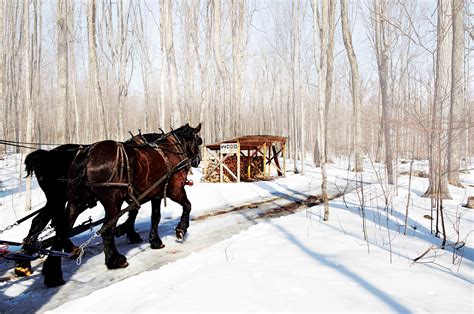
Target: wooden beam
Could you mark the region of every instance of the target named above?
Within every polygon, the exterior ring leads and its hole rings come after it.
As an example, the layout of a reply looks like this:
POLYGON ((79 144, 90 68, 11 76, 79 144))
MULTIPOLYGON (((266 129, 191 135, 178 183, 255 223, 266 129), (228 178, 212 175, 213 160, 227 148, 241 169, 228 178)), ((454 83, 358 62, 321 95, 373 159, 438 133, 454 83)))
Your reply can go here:
POLYGON ((240 151, 240 142, 236 142, 238 143, 237 152, 237 182, 240 183, 240 168, 241 164, 240 151))
POLYGON ((223 161, 222 157, 223 155, 221 151, 219 151, 219 170, 220 168, 219 173, 220 183, 224 182, 223 181, 223 161))
POLYGON ((263 173, 265 177, 266 173, 266 162, 265 158, 266 160, 267 146, 265 142, 263 145, 263 173))
POLYGON ((222 164, 223 168, 225 168, 232 176, 236 181, 238 181, 237 177, 223 162, 222 164))

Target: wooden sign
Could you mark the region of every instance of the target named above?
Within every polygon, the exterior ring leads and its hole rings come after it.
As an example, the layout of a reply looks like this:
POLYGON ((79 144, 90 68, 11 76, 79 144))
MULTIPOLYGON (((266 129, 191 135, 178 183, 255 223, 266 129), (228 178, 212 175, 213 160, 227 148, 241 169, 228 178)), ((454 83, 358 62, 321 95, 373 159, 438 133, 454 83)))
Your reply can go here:
POLYGON ((222 143, 224 144, 220 144, 220 152, 223 154, 234 154, 238 152, 238 143, 222 143))

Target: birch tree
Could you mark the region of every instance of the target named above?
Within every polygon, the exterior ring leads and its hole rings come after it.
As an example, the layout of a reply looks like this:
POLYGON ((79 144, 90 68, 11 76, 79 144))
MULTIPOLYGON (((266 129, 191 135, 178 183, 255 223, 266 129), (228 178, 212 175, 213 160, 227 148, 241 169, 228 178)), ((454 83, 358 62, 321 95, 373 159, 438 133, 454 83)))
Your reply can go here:
POLYGON ((342 34, 351 70, 351 80, 354 123, 354 138, 355 164, 354 171, 359 172, 363 171, 362 139, 362 118, 361 107, 360 84, 360 77, 357 59, 352 43, 352 35, 349 27, 348 8, 348 0, 340 0, 341 10, 342 34))
MULTIPOLYGON (((320 13, 319 12, 319 5, 317 0, 312 0, 313 20, 313 34, 314 38, 319 38, 320 49, 319 50, 319 62, 317 62, 318 80, 318 88, 319 100, 317 109, 318 113, 317 118, 318 116, 318 140, 317 144, 318 146, 319 156, 322 178, 321 188, 324 205, 324 214, 323 221, 329 221, 329 212, 327 188, 326 157, 326 148, 325 144, 326 124, 325 112, 326 96, 326 84, 324 78, 327 71, 327 37, 328 35, 327 30, 329 10, 328 10, 327 1, 322 1, 320 13)), ((313 46, 313 52, 315 56, 318 55, 315 43, 313 46)), ((316 43, 316 39, 312 42, 316 43)))

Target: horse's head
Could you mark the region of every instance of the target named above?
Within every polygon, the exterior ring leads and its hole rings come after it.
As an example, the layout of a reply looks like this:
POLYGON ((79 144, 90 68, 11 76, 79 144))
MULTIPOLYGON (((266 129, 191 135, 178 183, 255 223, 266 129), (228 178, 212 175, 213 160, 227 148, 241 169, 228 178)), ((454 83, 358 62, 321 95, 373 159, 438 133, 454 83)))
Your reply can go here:
POLYGON ((193 128, 187 124, 173 131, 174 134, 178 136, 184 147, 186 155, 191 161, 191 167, 198 167, 200 163, 201 159, 200 146, 203 142, 202 138, 198 135, 201 129, 201 124, 193 128))

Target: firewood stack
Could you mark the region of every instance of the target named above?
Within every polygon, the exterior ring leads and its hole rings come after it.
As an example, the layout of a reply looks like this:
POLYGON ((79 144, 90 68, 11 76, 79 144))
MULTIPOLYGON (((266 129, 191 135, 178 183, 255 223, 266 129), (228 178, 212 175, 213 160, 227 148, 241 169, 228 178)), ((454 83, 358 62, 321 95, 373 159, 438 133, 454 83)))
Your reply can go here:
MULTIPOLYGON (((253 181, 255 178, 263 176, 263 156, 246 157, 248 156, 241 156, 240 164, 240 168, 241 181, 253 181), (251 161, 250 174, 250 179, 248 176, 248 170, 249 160, 251 161)), ((219 167, 218 167, 210 174, 209 173, 219 162, 215 160, 212 160, 207 164, 205 173, 209 175, 204 182, 209 182, 213 183, 220 182, 219 167)), ((237 176, 237 156, 229 156, 224 162, 227 167, 237 176)), ((232 182, 236 180, 224 167, 223 172, 223 182, 232 182)))

